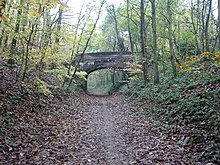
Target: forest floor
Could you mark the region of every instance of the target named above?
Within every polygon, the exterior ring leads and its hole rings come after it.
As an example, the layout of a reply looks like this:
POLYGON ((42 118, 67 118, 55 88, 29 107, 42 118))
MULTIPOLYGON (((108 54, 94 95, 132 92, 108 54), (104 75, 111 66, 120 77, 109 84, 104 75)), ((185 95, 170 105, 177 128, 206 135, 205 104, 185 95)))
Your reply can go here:
POLYGON ((137 107, 132 106, 127 98, 118 94, 100 97, 83 94, 76 96, 72 94, 62 94, 49 98, 44 106, 43 110, 35 111, 27 110, 30 106, 22 104, 15 106, 10 112, 11 118, 13 118, 13 124, 6 126, 2 123, 1 126, 6 140, 14 142, 10 145, 1 138, 0 159, 0 164, 58 164, 81 165, 152 165, 156 164, 160 165, 185 164, 204 164, 190 158, 184 149, 177 145, 176 141, 165 134, 154 123, 151 119, 137 112, 137 107))

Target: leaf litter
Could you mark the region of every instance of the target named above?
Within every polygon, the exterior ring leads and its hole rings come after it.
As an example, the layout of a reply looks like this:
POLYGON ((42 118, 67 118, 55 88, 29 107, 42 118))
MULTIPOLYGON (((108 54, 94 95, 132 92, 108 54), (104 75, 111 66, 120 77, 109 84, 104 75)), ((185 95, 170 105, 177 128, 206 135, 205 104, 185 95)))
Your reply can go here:
POLYGON ((160 165, 185 164, 206 164, 191 158, 184 149, 178 145, 176 139, 171 139, 165 134, 154 123, 151 119, 139 113, 128 103, 131 101, 121 95, 115 94, 111 96, 100 97, 90 96, 82 94, 78 97, 72 94, 61 94, 53 97, 48 98, 42 110, 36 111, 27 110, 31 106, 19 105, 15 106, 11 112, 13 116, 13 125, 6 127, 5 140, 1 140, 0 159, 0 164, 57 164, 90 165, 145 165, 156 164, 160 165))

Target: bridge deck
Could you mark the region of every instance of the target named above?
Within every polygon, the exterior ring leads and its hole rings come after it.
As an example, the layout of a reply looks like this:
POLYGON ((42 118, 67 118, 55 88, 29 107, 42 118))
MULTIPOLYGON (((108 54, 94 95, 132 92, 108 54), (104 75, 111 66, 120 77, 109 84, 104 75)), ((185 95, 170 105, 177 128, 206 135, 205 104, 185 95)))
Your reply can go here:
MULTIPOLYGON (((131 57, 132 53, 130 52, 99 52, 97 53, 85 53, 80 63, 80 65, 79 69, 83 71, 86 71, 88 74, 94 71, 99 69, 110 68, 117 68, 124 69, 129 67, 128 64, 128 62, 132 62, 133 61, 131 57)), ((78 53, 80 54, 77 54, 75 59, 77 60, 82 54, 78 53)))

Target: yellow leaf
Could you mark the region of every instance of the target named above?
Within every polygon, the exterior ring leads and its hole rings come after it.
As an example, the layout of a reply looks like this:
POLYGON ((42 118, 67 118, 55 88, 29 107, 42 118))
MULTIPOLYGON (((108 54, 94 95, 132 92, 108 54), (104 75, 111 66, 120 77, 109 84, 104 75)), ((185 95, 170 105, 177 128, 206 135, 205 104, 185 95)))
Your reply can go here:
POLYGON ((186 71, 186 70, 190 70, 192 68, 188 66, 180 66, 180 69, 186 71))
POLYGON ((43 6, 47 4, 47 0, 42 0, 42 4, 43 6))
POLYGON ((220 60, 220 52, 216 52, 214 56, 214 59, 215 61, 220 60))
POLYGON ((1 19, 6 22, 8 21, 8 16, 2 16, 1 19))
POLYGON ((29 10, 29 15, 31 18, 35 16, 35 12, 37 12, 33 9, 29 10))
POLYGON ((181 66, 180 63, 176 62, 175 61, 175 66, 180 67, 181 66))
POLYGON ((0 20, 3 21, 7 22, 8 18, 8 16, 3 16, 5 15, 1 16, 0 15, 0 20))
POLYGON ((38 12, 35 13, 36 17, 38 17, 38 18, 42 15, 38 12))
POLYGON ((210 52, 206 52, 202 54, 201 55, 205 57, 212 55, 212 53, 210 52))
POLYGON ((5 13, 5 9, 0 6, 0 12, 1 14, 5 13))

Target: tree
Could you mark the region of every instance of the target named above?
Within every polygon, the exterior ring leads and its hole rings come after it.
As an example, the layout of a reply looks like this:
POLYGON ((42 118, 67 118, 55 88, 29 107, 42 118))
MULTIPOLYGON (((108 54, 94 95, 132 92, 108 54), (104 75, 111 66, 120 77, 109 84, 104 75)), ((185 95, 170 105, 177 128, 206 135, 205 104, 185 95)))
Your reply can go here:
POLYGON ((141 0, 140 3, 140 23, 141 23, 140 27, 140 31, 141 45, 141 49, 142 57, 144 58, 143 65, 144 76, 144 80, 145 86, 148 81, 149 81, 148 76, 149 76, 147 63, 148 63, 147 59, 148 60, 146 49, 146 48, 145 33, 146 35, 145 28, 145 15, 144 4, 144 0, 141 0))
MULTIPOLYGON (((24 69, 22 79, 23 82, 26 77, 26 75, 28 67, 29 56, 30 46, 32 38, 36 25, 35 23, 32 23, 31 28, 28 39, 26 46, 25 59, 24 65, 24 69)), ((37 20, 36 21, 37 23, 37 20)))
POLYGON ((21 18, 22 14, 23 0, 20 0, 20 6, 17 13, 17 18, 14 32, 15 34, 12 40, 11 47, 11 52, 14 53, 17 43, 17 34, 19 33, 20 27, 21 18))
POLYGON ((157 47, 157 38, 156 23, 156 13, 155 0, 150 0, 152 9, 152 23, 153 39, 153 62, 154 78, 154 84, 157 84, 159 82, 159 78, 158 63, 157 47))
POLYGON ((218 0, 218 48, 220 51, 220 0, 218 0))
POLYGON ((195 14, 198 15, 199 15, 198 9, 199 7, 198 0, 197 3, 198 4, 194 5, 193 0, 191 2, 191 18, 193 30, 195 42, 196 44, 196 52, 199 52, 201 50, 198 37, 199 33, 198 31, 199 29, 199 23, 198 19, 195 19, 195 14), (196 6, 198 7, 195 7, 196 6))
POLYGON ((172 17, 172 13, 171 8, 172 2, 171 0, 167 0, 167 7, 168 21, 167 19, 168 23, 169 39, 170 55, 172 69, 174 77, 176 77, 176 76, 177 72, 176 74, 175 59, 174 43, 173 32, 172 17))
POLYGON ((61 5, 58 12, 57 26, 57 37, 55 39, 55 43, 58 44, 59 44, 59 43, 60 38, 59 40, 60 36, 59 38, 61 30, 61 25, 62 21, 63 9, 61 5))
POLYGON ((124 40, 120 35, 119 29, 118 26, 118 20, 115 9, 115 6, 112 4, 108 10, 108 11, 111 15, 114 21, 115 27, 116 41, 117 45, 117 49, 120 53, 121 52, 125 51, 124 40))
MULTIPOLYGON (((6 0, 2 0, 0 4, 0 26, 2 22, 2 20, 4 20, 4 16, 6 5, 6 0)), ((3 29, 2 28, 2 32, 0 36, 0 47, 1 49, 4 34, 5 30, 3 29)))
POLYGON ((208 3, 210 4, 206 4, 210 7, 208 7, 208 11, 206 20, 205 25, 205 35, 206 41, 205 39, 206 43, 205 41, 206 51, 209 52, 210 50, 210 45, 209 47, 210 43, 209 37, 210 39, 209 34, 209 30, 210 18, 212 6, 212 0, 209 0, 208 3))
POLYGON ((130 1, 128 0, 127 1, 127 24, 129 36, 130 46, 131 52, 134 52, 134 46, 131 30, 131 26, 130 23, 131 25, 130 20, 131 22, 130 17, 130 10, 129 12, 130 8, 129 10, 130 5, 130 1))

